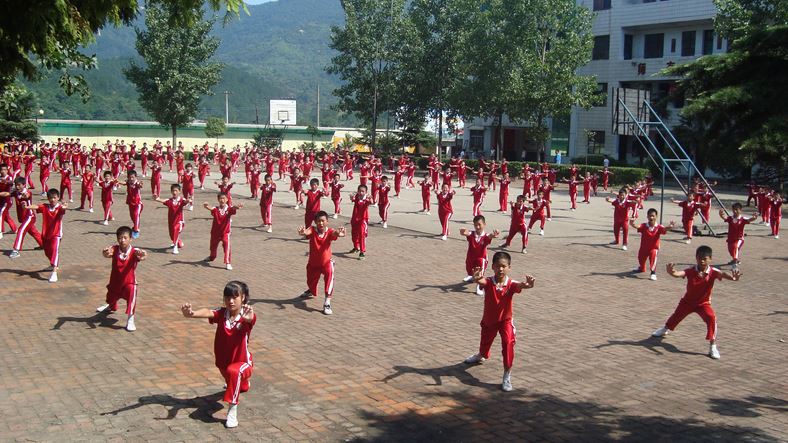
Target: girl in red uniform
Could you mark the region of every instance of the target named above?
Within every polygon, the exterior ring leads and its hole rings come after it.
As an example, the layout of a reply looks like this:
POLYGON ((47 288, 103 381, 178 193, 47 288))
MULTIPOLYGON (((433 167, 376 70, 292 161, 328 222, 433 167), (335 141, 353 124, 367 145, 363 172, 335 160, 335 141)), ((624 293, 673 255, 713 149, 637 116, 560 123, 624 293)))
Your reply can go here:
POLYGON ((248 348, 251 331, 256 322, 256 317, 252 307, 248 305, 249 293, 248 287, 245 283, 238 281, 231 281, 226 284, 223 293, 224 307, 216 309, 203 309, 193 310, 192 305, 188 303, 182 305, 181 310, 184 317, 191 318, 207 318, 210 324, 216 324, 216 330, 214 342, 215 363, 225 381, 225 392, 223 400, 229 404, 225 426, 230 429, 238 426, 237 408, 241 392, 247 392, 250 386, 249 381, 253 371, 253 361, 252 356, 248 348))
POLYGON ((732 259, 730 264, 737 266, 740 262, 740 255, 744 240, 744 230, 746 225, 758 219, 758 214, 754 214, 751 218, 747 218, 742 215, 742 206, 739 202, 732 204, 732 215, 726 217, 724 210, 719 211, 720 218, 728 224, 727 244, 729 253, 732 259))
POLYGON ((267 232, 272 233, 272 214, 273 196, 276 191, 276 186, 270 174, 266 174, 264 178, 265 182, 264 184, 260 186, 260 208, 263 225, 267 227, 267 232))
POLYGON ((525 219, 525 215, 531 208, 525 204, 525 195, 518 195, 515 203, 510 202, 511 210, 511 222, 508 234, 505 241, 500 246, 501 249, 508 247, 513 239, 518 233, 522 235, 522 252, 523 254, 527 253, 528 237, 528 231, 526 228, 525 219))
POLYGON ((171 190, 172 198, 165 200, 158 198, 154 199, 168 208, 168 225, 169 235, 172 242, 171 246, 173 254, 179 254, 179 249, 183 247, 184 245, 181 239, 181 234, 185 225, 184 223, 183 210, 186 206, 190 206, 192 201, 191 198, 184 198, 181 194, 181 186, 177 183, 171 185, 171 190))
POLYGON ((224 193, 219 193, 217 197, 219 205, 212 208, 206 201, 203 205, 204 208, 211 212, 213 218, 211 229, 209 250, 210 254, 204 261, 211 262, 216 259, 219 242, 222 244, 224 255, 224 262, 227 270, 232 270, 231 259, 231 245, 230 241, 232 217, 244 205, 230 206, 228 202, 228 196, 224 193))
POLYGON ((331 199, 334 204, 334 211, 333 218, 337 219, 341 211, 340 205, 342 200, 341 194, 341 190, 344 186, 344 184, 339 183, 340 175, 339 173, 335 173, 330 184, 331 199))
POLYGON ((78 209, 83 210, 85 206, 85 201, 87 200, 89 207, 89 213, 95 212, 93 210, 93 193, 95 182, 95 175, 92 171, 88 169, 82 174, 81 181, 82 181, 80 201, 81 203, 78 209))
POLYGON ((368 235, 368 209, 372 204, 371 198, 367 193, 367 189, 366 185, 359 185, 356 193, 351 196, 351 202, 353 202, 353 211, 351 217, 351 235, 353 244, 353 248, 349 252, 349 254, 359 252, 359 259, 362 260, 365 258, 366 248, 366 238, 368 235))
MULTIPOLYGON (((656 271, 658 250, 660 249, 660 236, 667 234, 667 227, 657 223, 658 210, 652 208, 647 211, 647 216, 648 222, 636 226, 634 218, 629 221, 630 225, 638 231, 641 235, 641 241, 638 256, 638 260, 639 266, 632 271, 636 273, 641 273, 646 271, 646 260, 649 260, 651 273, 650 280, 657 280, 656 271)), ((670 228, 673 224, 671 221, 670 228)))
POLYGON ((59 251, 60 241, 62 237, 62 220, 68 205, 60 203, 60 195, 58 190, 53 188, 47 191, 48 204, 41 204, 34 208, 28 208, 42 215, 42 230, 41 234, 45 255, 49 259, 52 270, 49 280, 50 284, 58 281, 59 261, 59 251))
MULTIPOLYGON (((461 236, 465 237, 468 243, 468 249, 466 255, 466 270, 467 276, 462 280, 467 283, 473 280, 474 269, 481 268, 483 273, 486 270, 488 262, 487 257, 487 248, 491 243, 493 238, 497 238, 500 233, 497 229, 489 234, 485 232, 486 221, 484 216, 479 215, 474 217, 473 221, 474 225, 474 230, 469 230, 462 227, 459 232, 461 236)), ((476 289, 476 294, 480 296, 485 294, 478 285, 476 289)))
POLYGON ((442 231, 441 239, 445 241, 448 237, 449 233, 449 222, 453 214, 453 210, 451 201, 456 192, 453 190, 450 191, 448 185, 443 184, 441 192, 436 190, 436 192, 438 203, 438 213, 442 231))
POLYGON ((475 216, 481 215, 481 205, 483 204, 487 189, 483 185, 483 178, 476 177, 476 182, 474 186, 470 188, 473 198, 473 202, 472 215, 475 216))
POLYGON ((504 368, 502 383, 502 391, 512 391, 511 376, 511 370, 513 363, 516 338, 516 329, 513 324, 512 314, 513 296, 525 289, 534 288, 535 278, 526 274, 523 282, 515 281, 508 277, 511 267, 511 256, 505 252, 494 253, 492 266, 494 274, 491 278, 484 278, 482 267, 475 267, 473 275, 474 279, 484 292, 484 308, 481 323, 481 338, 478 352, 464 360, 468 364, 477 364, 489 359, 491 347, 496 335, 500 334, 501 339, 504 368))
POLYGON ((324 289, 325 297, 323 311, 324 315, 332 315, 331 301, 334 287, 334 263, 332 259, 331 243, 339 238, 345 236, 345 228, 341 227, 336 230, 328 228, 328 214, 324 211, 319 211, 314 218, 314 226, 306 227, 302 226, 298 228, 298 234, 309 240, 309 256, 306 268, 308 289, 299 296, 307 299, 316 297, 319 280, 322 274, 324 281, 324 289))
POLYGON ((430 196, 433 185, 432 181, 430 179, 429 175, 425 175, 424 179, 418 182, 421 188, 422 204, 422 212, 428 215, 430 214, 430 196))
POLYGON ((103 176, 103 181, 98 182, 101 189, 101 199, 104 212, 104 219, 102 223, 104 225, 108 225, 110 220, 114 220, 111 209, 113 202, 113 190, 118 184, 117 180, 113 178, 111 171, 104 171, 103 176))
POLYGON ((135 321, 135 314, 138 294, 137 290, 136 269, 138 263, 147 257, 147 251, 131 246, 132 236, 132 228, 123 225, 116 230, 117 245, 109 246, 103 249, 102 253, 104 257, 112 259, 112 265, 110 277, 107 287, 106 304, 98 307, 96 312, 103 312, 107 310, 111 312, 116 311, 119 299, 123 299, 127 301, 126 313, 128 317, 126 330, 132 332, 136 330, 135 321))

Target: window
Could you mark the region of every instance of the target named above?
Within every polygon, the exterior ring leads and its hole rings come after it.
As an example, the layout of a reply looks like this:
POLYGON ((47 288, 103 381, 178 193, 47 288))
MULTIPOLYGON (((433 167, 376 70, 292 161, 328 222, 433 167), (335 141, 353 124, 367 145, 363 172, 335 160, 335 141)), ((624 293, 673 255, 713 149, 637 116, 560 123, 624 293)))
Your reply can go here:
POLYGON ((607 103, 608 83, 597 83, 597 88, 596 95, 594 103, 594 106, 599 107, 606 107, 607 103))
POLYGON ((609 49, 610 39, 608 34, 603 36, 594 36, 594 45, 592 53, 592 60, 605 60, 609 59, 609 49))
POLYGON ((662 58, 664 50, 664 35, 665 34, 661 33, 656 34, 645 34, 644 58, 662 58))
POLYGON ((593 3, 593 10, 596 11, 603 10, 607 10, 611 9, 611 0, 594 0, 593 3))
POLYGON ((630 60, 632 59, 633 47, 633 35, 629 34, 625 34, 624 37, 624 60, 630 60))
POLYGON ((718 35, 717 38, 717 45, 716 43, 717 50, 722 50, 722 45, 723 39, 722 37, 718 35))
POLYGON ((674 38, 672 39, 671 40, 671 47, 670 51, 671 53, 675 53, 676 51, 676 39, 674 38))
POLYGON ((599 130, 588 131, 587 150, 587 154, 600 154, 604 152, 605 142, 605 131, 599 130))
POLYGON ((469 145, 469 149, 475 151, 482 150, 484 147, 484 130, 471 130, 470 133, 469 145))
POLYGON ((712 54, 713 50, 714 34, 714 30, 703 30, 703 37, 702 54, 707 55, 712 54))
POLYGON ((696 31, 686 31, 682 33, 682 47, 681 56, 695 56, 696 31))

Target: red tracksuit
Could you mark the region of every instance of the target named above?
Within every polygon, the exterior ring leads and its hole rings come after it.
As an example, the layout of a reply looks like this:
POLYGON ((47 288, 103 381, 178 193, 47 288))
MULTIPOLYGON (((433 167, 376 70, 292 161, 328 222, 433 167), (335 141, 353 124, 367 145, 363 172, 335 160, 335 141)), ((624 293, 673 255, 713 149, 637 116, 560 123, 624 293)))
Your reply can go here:
POLYGON ((710 299, 713 286, 715 281, 722 279, 722 274, 720 270, 709 266, 703 274, 697 269, 696 265, 685 270, 685 277, 687 281, 687 288, 685 294, 672 314, 667 321, 665 325, 670 331, 674 330, 683 319, 691 313, 696 312, 703 320, 707 326, 707 330, 706 339, 710 341, 716 340, 717 325, 715 313, 710 304, 710 299))
POLYGON ((538 220, 540 223, 540 229, 543 230, 545 225, 545 211, 548 206, 547 200, 538 198, 530 201, 533 211, 533 212, 529 222, 528 229, 529 231, 533 226, 538 220))
POLYGON ((378 186, 378 209, 380 218, 382 222, 387 222, 388 216, 388 212, 391 204, 389 198, 390 186, 382 184, 378 186))
POLYGON ((617 198, 610 203, 614 208, 614 234, 615 244, 619 244, 620 234, 623 232, 622 245, 628 245, 628 230, 629 212, 636 203, 630 201, 626 199, 622 201, 617 198))
POLYGON ((576 209, 577 198, 578 190, 578 185, 580 182, 576 180, 565 180, 568 185, 568 191, 571 203, 571 209, 576 209))
POLYGON ((342 200, 341 193, 341 189, 345 186, 340 183, 334 183, 333 180, 330 184, 331 190, 331 198, 334 205, 334 214, 339 215, 340 213, 340 205, 342 200))
POLYGON ((21 193, 13 190, 11 195, 15 198, 18 222, 19 220, 20 224, 17 229, 13 247, 14 250, 20 251, 23 245, 24 239, 28 232, 36 241, 39 246, 43 247, 43 242, 42 237, 35 224, 36 220, 36 214, 35 209, 32 205, 32 195, 29 190, 24 189, 21 193), (26 202, 27 207, 24 206, 26 202))
POLYGON ((511 222, 508 234, 505 243, 506 247, 510 245, 513 239, 518 233, 522 235, 522 248, 526 248, 528 244, 528 230, 526 229, 525 218, 525 213, 531 209, 525 205, 518 207, 514 202, 511 206, 511 222))
POLYGON ((99 182, 101 189, 101 199, 104 212, 104 220, 115 220, 112 214, 111 207, 114 201, 113 198, 113 191, 114 187, 117 183, 117 181, 113 179, 113 180, 99 182))
MULTIPOLYGON (((11 197, 0 197, 0 232, 3 232, 3 228, 4 224, 7 224, 12 232, 16 232, 16 225, 10 215, 10 210, 12 203, 11 197)), ((9 175, 5 177, 0 177, 0 192, 11 192, 13 185, 13 177, 9 175)))
POLYGON ((735 218, 732 216, 728 216, 725 220, 728 225, 727 244, 729 253, 733 260, 739 261, 740 255, 744 240, 744 230, 746 225, 750 223, 749 219, 742 216, 735 218))
POLYGON ((498 287, 494 277, 488 277, 485 285, 480 285, 484 291, 484 310, 481 322, 481 337, 479 349, 479 354, 487 360, 490 356, 490 349, 496 335, 500 334, 501 338, 503 361, 505 370, 509 370, 513 366, 514 348, 516 340, 516 329, 513 324, 512 317, 512 309, 513 295, 521 292, 520 283, 506 277, 505 281, 498 287))
POLYGON ((272 216, 273 194, 276 190, 276 184, 267 185, 269 184, 265 184, 260 187, 260 208, 263 224, 268 226, 272 225, 272 216))
POLYGON ((250 333, 256 321, 256 314, 249 323, 240 319, 240 314, 235 318, 229 318, 229 311, 223 308, 212 311, 213 317, 209 318, 209 323, 217 326, 214 343, 215 364, 225 380, 226 388, 223 401, 233 404, 238 404, 240 392, 247 392, 250 386, 249 381, 253 371, 253 360, 248 348, 250 333))
POLYGON ((80 201, 81 202, 80 209, 84 209, 86 198, 90 209, 94 208, 93 207, 93 196, 95 177, 94 173, 91 171, 86 171, 82 176, 82 181, 80 201))
POLYGON ((465 263, 467 275, 472 276, 475 267, 480 267, 482 272, 486 271, 488 263, 487 247, 492 241, 492 235, 484 233, 478 235, 475 231, 466 237, 468 244, 468 249, 466 255, 466 259, 465 263))
POLYGON ((151 180, 150 178, 152 197, 156 198, 160 196, 161 180, 161 172, 162 168, 160 163, 156 160, 151 166, 151 180))
POLYGON ((250 185, 251 196, 253 199, 257 199, 260 186, 260 176, 262 172, 261 170, 253 169, 247 172, 248 181, 250 185))
POLYGON ((110 311, 116 311, 118 302, 121 298, 127 301, 126 314, 130 315, 134 315, 136 308, 137 297, 138 295, 137 291, 136 268, 139 260, 135 253, 135 248, 131 245, 125 253, 120 252, 120 246, 116 245, 112 247, 112 266, 110 278, 107 288, 106 304, 109 304, 110 311))
POLYGON ((225 185, 221 184, 218 185, 219 191, 221 193, 223 193, 227 195, 228 203, 227 201, 228 206, 232 206, 232 197, 231 192, 233 187, 233 183, 229 183, 225 185))
POLYGON ((60 169, 61 176, 60 191, 61 198, 65 199, 65 195, 64 191, 67 190, 68 192, 69 200, 73 200, 72 195, 72 185, 70 177, 71 177, 72 171, 67 169, 60 169))
POLYGON ((42 234, 43 246, 46 257, 50 260, 50 264, 55 267, 59 267, 59 248, 62 235, 62 220, 66 210, 58 203, 53 206, 46 204, 42 204, 37 207, 35 211, 42 214, 42 234))
POLYGON ((133 231, 140 231, 141 214, 144 205, 142 204, 140 195, 142 186, 141 182, 132 183, 127 181, 127 191, 126 204, 128 205, 130 217, 132 221, 133 227, 132 226, 133 231))
POLYGON ((780 197, 776 199, 771 201, 770 216, 770 220, 771 232, 773 236, 779 236, 780 223, 782 216, 782 212, 781 208, 784 200, 780 197))
POLYGON ((183 243, 181 240, 181 234, 185 226, 183 212, 184 207, 190 203, 184 198, 177 198, 179 199, 170 198, 162 203, 168 208, 168 227, 169 233, 172 243, 179 248, 183 248, 183 243))
POLYGON ((509 178, 500 180, 499 201, 499 210, 502 212, 506 212, 508 203, 509 189, 511 182, 509 178))
POLYGON ((701 205, 694 201, 689 201, 685 200, 678 204, 682 209, 682 223, 686 236, 691 239, 693 236, 693 227, 695 212, 701 205))
POLYGON ((219 243, 222 243, 224 255, 224 264, 231 264, 231 245, 230 241, 232 217, 237 211, 235 207, 230 206, 223 207, 214 207, 211 212, 213 218, 211 230, 210 245, 210 250, 209 261, 213 261, 216 257, 219 243))
POLYGON ((353 248, 358 250, 364 254, 366 251, 366 238, 368 235, 368 207, 373 203, 368 195, 355 194, 350 198, 354 205, 351 220, 351 235, 353 244, 353 248))
POLYGON ((324 277, 324 293, 327 298, 332 297, 334 286, 334 262, 332 258, 331 243, 339 238, 338 232, 330 228, 323 233, 318 233, 316 226, 308 236, 310 246, 308 262, 306 267, 307 281, 307 285, 311 294, 317 295, 317 288, 321 275, 324 277))
POLYGON ((194 196, 194 179, 195 175, 193 171, 189 172, 184 171, 183 175, 181 176, 182 190, 183 199, 187 199, 194 196))
POLYGON ((642 223, 637 229, 637 232, 641 233, 641 241, 638 256, 639 270, 644 273, 646 269, 646 261, 648 258, 650 265, 650 270, 652 273, 656 272, 658 251, 660 248, 660 239, 661 235, 665 235, 667 232, 666 228, 660 224, 652 227, 646 223, 642 223))
POLYGON ((475 218, 475 216, 481 215, 481 206, 483 203, 487 188, 481 185, 477 185, 479 186, 474 186, 470 189, 472 193, 473 197, 473 203, 472 214, 475 218))
POLYGON ((430 212, 430 197, 431 193, 432 183, 425 180, 426 181, 419 182, 421 189, 422 201, 423 211, 430 212))
POLYGON ((438 206, 438 214, 443 236, 449 236, 449 222, 453 214, 453 210, 451 201, 455 193, 452 191, 447 193, 437 192, 438 206))
POLYGON ((321 198, 328 195, 321 189, 314 190, 310 189, 305 192, 306 199, 305 203, 304 224, 305 227, 309 227, 313 223, 315 214, 321 210, 320 206, 320 202, 321 198))

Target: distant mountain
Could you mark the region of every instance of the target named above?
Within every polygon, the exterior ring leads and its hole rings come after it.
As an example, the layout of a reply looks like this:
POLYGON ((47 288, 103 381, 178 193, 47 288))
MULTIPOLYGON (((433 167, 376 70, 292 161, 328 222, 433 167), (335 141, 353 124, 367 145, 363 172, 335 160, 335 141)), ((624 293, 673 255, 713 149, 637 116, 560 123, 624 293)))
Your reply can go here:
MULTIPOLYGON (((268 118, 268 99, 291 97, 298 101, 298 124, 315 124, 318 83, 320 87, 321 126, 356 124, 350 116, 340 116, 328 107, 336 102, 330 92, 338 85, 338 80, 323 71, 330 60, 333 51, 328 47, 331 26, 343 24, 344 16, 339 0, 279 0, 249 6, 250 16, 245 14, 223 27, 218 19, 214 32, 222 41, 215 58, 226 64, 222 82, 214 88, 215 95, 203 98, 199 118, 224 115, 224 90, 230 91, 230 122, 247 123, 256 120, 255 104, 262 123, 268 118)), ((87 53, 95 53, 99 61, 99 69, 87 73, 93 96, 90 103, 83 106, 78 98, 66 98, 57 87, 57 75, 29 87, 39 95, 40 104, 48 118, 81 118, 137 120, 150 118, 137 102, 137 93, 122 75, 122 68, 127 65, 129 59, 138 57, 135 48, 135 34, 132 27, 104 29, 96 38, 96 43, 85 49, 87 53)), ((136 26, 144 26, 144 20, 139 19, 136 26)))

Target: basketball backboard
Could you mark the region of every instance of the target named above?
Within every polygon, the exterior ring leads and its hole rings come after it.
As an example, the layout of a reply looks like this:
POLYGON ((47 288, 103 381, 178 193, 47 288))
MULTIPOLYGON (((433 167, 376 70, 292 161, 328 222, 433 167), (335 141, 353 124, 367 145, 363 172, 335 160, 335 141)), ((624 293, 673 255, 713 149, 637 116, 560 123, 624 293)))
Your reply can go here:
POLYGON ((291 126, 296 125, 296 100, 270 100, 269 105, 270 114, 269 123, 272 125, 287 125, 291 126))

